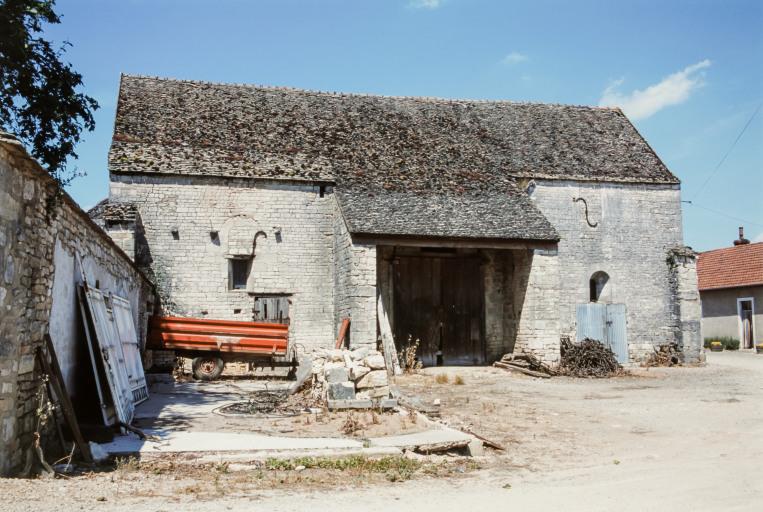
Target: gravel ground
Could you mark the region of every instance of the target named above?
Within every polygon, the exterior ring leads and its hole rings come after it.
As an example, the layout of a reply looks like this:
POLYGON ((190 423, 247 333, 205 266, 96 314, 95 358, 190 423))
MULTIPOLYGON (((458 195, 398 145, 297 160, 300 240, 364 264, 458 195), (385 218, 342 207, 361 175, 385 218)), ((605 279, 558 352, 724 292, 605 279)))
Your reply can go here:
POLYGON ((520 508, 524 510, 669 510, 673 511, 732 510, 759 510, 763 484, 763 357, 749 352, 709 354, 707 367, 637 370, 630 376, 601 380, 557 378, 547 380, 533 379, 491 368, 426 369, 419 375, 402 377, 400 387, 441 403, 442 420, 454 426, 465 426, 508 447, 506 452, 491 451, 479 463, 482 469, 468 468, 459 461, 441 466, 446 469, 417 475, 412 480, 391 483, 377 475, 283 471, 259 473, 244 472, 234 478, 214 467, 192 472, 172 466, 138 470, 125 469, 69 479, 43 480, 0 480, 3 499, 0 510, 130 510, 134 512, 169 510, 303 510, 387 510, 391 507, 417 511, 520 508), (450 384, 437 384, 435 375, 448 373, 450 384), (452 384, 456 374, 464 380, 464 385, 452 384))

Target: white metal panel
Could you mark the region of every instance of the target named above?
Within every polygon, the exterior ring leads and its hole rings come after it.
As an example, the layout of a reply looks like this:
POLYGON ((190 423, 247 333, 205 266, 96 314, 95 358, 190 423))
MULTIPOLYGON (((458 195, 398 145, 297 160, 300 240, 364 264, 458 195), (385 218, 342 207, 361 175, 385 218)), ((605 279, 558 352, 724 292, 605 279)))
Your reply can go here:
POLYGON ((626 311, 625 304, 608 304, 606 311, 606 335, 609 346, 616 356, 619 363, 624 363, 628 362, 628 350, 626 332, 626 311))
POLYGON ((612 304, 588 303, 577 305, 576 312, 577 321, 576 336, 577 342, 587 338, 599 341, 611 349, 620 363, 628 362, 628 349, 626 331, 626 311, 625 304, 612 304))
POLYGON ((107 379, 119 420, 129 425, 133 418, 135 405, 133 399, 122 345, 111 310, 107 308, 105 299, 100 290, 87 286, 86 291, 88 305, 96 333, 96 337, 100 350, 107 379))
POLYGON ((577 304, 577 319, 576 340, 581 341, 587 338, 599 341, 605 344, 607 343, 605 327, 606 323, 606 305, 597 303, 589 303, 585 304, 577 304))
POLYGON ((139 344, 133 321, 130 303, 127 299, 112 295, 111 299, 112 313, 122 346, 126 369, 134 404, 134 406, 148 399, 148 387, 146 381, 141 358, 139 344))

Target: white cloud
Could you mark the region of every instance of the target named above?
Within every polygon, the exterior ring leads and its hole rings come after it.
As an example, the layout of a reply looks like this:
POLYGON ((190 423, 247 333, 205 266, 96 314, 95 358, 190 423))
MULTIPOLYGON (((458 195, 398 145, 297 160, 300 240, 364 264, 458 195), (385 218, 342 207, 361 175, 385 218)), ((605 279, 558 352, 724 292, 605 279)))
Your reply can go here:
POLYGON ((421 9, 429 9, 431 10, 439 8, 442 4, 442 0, 411 0, 408 5, 412 8, 421 9))
POLYGON ((623 79, 614 81, 605 89, 599 102, 599 106, 616 106, 621 108, 628 117, 635 120, 648 118, 664 108, 685 102, 695 90, 703 85, 704 69, 711 65, 711 61, 706 59, 668 76, 658 83, 641 90, 635 90, 625 95, 617 90, 623 83, 623 79))
POLYGON ((514 65, 528 60, 529 58, 525 55, 518 52, 511 52, 502 59, 502 63, 509 65, 514 65))

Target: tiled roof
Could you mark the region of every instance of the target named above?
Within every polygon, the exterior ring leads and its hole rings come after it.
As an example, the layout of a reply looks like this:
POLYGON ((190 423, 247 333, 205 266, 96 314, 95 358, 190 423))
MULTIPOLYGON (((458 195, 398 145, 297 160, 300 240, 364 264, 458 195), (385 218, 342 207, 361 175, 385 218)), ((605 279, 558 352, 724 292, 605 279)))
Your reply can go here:
POLYGON ((568 179, 605 182, 678 183, 620 110, 607 108, 523 103, 342 94, 257 86, 209 83, 122 75, 114 134, 109 156, 110 173, 205 175, 336 182, 351 228, 366 232, 402 231, 410 235, 423 231, 453 236, 464 231, 489 238, 515 235, 523 239, 557 239, 555 232, 534 205, 516 185, 520 178, 568 179), (396 209, 400 199, 410 215, 401 218, 396 209), (469 208, 482 214, 469 221, 469 208), (473 229, 475 222, 485 225, 481 231, 473 229))
POLYGON ((87 213, 92 219, 107 222, 135 222, 138 211, 137 207, 134 203, 126 202, 114 202, 108 199, 104 199, 90 209, 87 213))
POLYGON ((750 286, 763 285, 763 242, 747 244, 704 252, 699 254, 697 266, 699 289, 704 290, 750 286))

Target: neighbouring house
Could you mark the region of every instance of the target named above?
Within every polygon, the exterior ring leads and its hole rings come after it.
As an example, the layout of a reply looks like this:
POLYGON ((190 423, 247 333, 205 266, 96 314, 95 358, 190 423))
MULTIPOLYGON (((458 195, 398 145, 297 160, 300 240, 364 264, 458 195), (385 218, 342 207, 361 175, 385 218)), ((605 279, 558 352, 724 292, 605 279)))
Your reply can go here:
POLYGON ((376 345, 381 330, 392 332, 398 348, 418 338, 424 365, 486 364, 509 352, 530 352, 552 364, 559 361, 560 337, 594 337, 610 344, 622 362, 637 362, 651 354, 655 345, 676 341, 689 361, 700 358, 699 309, 694 254, 683 245, 679 182, 618 108, 347 94, 122 75, 109 158, 110 196, 92 215, 157 283, 163 314, 216 319, 269 320, 275 313, 289 317, 291 342, 305 351, 331 346, 343 319, 350 318, 349 345, 376 345))
MULTIPOLYGON (((44 337, 49 334, 61 371, 62 383, 73 404, 77 420, 87 424, 97 424, 102 421, 96 379, 83 326, 78 291, 84 280, 110 303, 109 314, 121 298, 120 308, 130 314, 122 318, 127 322, 132 321, 138 344, 143 345, 147 322, 155 301, 153 286, 132 261, 59 186, 12 135, 0 132, 0 476, 17 473, 28 463, 37 459, 32 447, 39 432, 47 455, 47 442, 56 438, 53 427, 55 415, 44 407, 43 391, 54 376, 44 377, 37 351, 44 345, 44 337)), ((61 449, 53 440, 54 449, 61 449)))
POLYGON ((753 348, 755 344, 763 342, 763 337, 756 328, 763 328, 763 242, 751 243, 744 237, 743 228, 739 227, 739 236, 732 247, 723 248, 700 253, 698 257, 697 268, 702 311, 702 333, 705 338, 729 337, 740 340, 740 348, 753 348))

